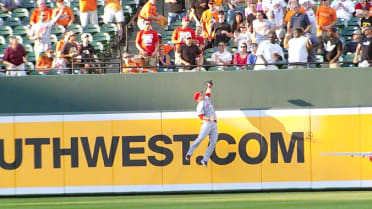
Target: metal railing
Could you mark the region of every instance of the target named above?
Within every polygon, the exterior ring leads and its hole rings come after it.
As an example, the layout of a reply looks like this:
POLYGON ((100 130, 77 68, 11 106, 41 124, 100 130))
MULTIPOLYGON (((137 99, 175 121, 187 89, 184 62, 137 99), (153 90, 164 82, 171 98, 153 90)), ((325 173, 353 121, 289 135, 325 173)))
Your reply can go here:
MULTIPOLYGON (((253 70, 255 66, 263 65, 265 64, 238 64, 214 65, 210 64, 198 65, 179 65, 159 66, 158 65, 152 66, 122 66, 122 61, 116 58, 86 58, 84 59, 76 59, 69 67, 57 68, 26 68, 25 70, 9 69, 0 69, 0 73, 3 74, 6 72, 11 72, 24 71, 30 74, 36 75, 34 74, 44 75, 51 74, 55 75, 62 74, 81 74, 82 69, 96 70, 100 70, 102 74, 111 73, 123 73, 123 69, 126 68, 129 72, 133 69, 140 73, 148 70, 149 69, 155 69, 159 72, 177 72, 181 69, 189 68, 190 70, 198 67, 206 69, 207 71, 214 67, 214 69, 218 68, 217 71, 230 71, 253 70), (92 66, 83 66, 87 64, 92 66), (82 60, 88 61, 83 63, 82 60)), ((275 63, 268 63, 267 65, 277 66, 279 70, 284 70, 291 66, 299 66, 300 69, 315 69, 319 67, 324 64, 330 64, 327 62, 314 62, 298 63, 279 62, 275 63)), ((357 65, 352 62, 348 61, 340 61, 336 63, 341 65, 339 68, 357 67, 357 65), (348 67, 342 67, 342 64, 346 64, 348 67)), ((369 67, 372 68, 372 63, 371 61, 369 67)))

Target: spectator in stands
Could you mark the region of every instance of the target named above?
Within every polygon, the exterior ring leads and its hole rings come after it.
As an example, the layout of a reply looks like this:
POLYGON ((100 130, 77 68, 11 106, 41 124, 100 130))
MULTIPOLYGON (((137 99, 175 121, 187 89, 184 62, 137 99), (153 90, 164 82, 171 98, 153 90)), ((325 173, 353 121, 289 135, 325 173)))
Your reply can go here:
POLYGON ((194 0, 192 3, 190 15, 191 19, 195 21, 198 24, 196 25, 201 25, 200 21, 203 13, 205 11, 208 9, 208 0, 194 0))
MULTIPOLYGON (((238 12, 236 13, 235 14, 235 15, 233 19, 233 22, 231 28, 232 26, 232 31, 236 31, 238 29, 242 26, 245 25, 244 22, 243 14, 239 12, 238 12)), ((227 21, 230 22, 232 21, 227 21)))
POLYGON ((227 22, 232 22, 230 21, 236 20, 236 15, 239 14, 240 14, 242 18, 242 23, 244 20, 244 15, 243 17, 244 11, 245 6, 246 8, 245 1, 246 0, 228 0, 227 3, 229 8, 227 16, 227 22))
POLYGON ((143 64, 140 57, 134 57, 132 58, 130 54, 125 52, 122 56, 123 58, 124 63, 123 64, 123 73, 138 73, 143 70, 141 70, 140 66, 143 66, 143 64), (131 67, 133 68, 130 68, 131 67))
POLYGON ((40 12, 40 21, 33 25, 30 31, 30 35, 29 38, 30 40, 34 40, 34 46, 35 58, 38 59, 38 58, 42 52, 46 51, 47 49, 51 48, 51 42, 50 37, 52 30, 53 25, 55 25, 57 20, 62 16, 63 10, 59 10, 57 14, 53 14, 53 18, 48 20, 48 16, 47 12, 40 12))
POLYGON ((327 29, 328 29, 333 27, 337 22, 337 18, 336 11, 332 8, 331 8, 329 4, 329 0, 321 0, 322 3, 318 8, 316 12, 317 33, 317 37, 321 43, 324 38, 325 35, 326 37, 327 29))
MULTIPOLYGON (((190 23, 190 19, 188 16, 184 16, 182 19, 181 26, 175 29, 172 35, 171 41, 175 46, 176 51, 178 50, 180 46, 185 44, 187 40, 185 39, 190 36, 191 36, 194 41, 196 38, 195 32, 190 26, 189 28, 190 23)), ((181 64, 179 59, 178 58, 180 57, 176 57, 175 59, 175 63, 176 65, 180 65, 181 64)))
POLYGON ((368 14, 371 7, 371 4, 365 0, 359 0, 359 1, 355 6, 355 16, 358 17, 362 18, 362 17, 366 16, 366 12, 368 11, 368 14))
POLYGON ((330 63, 322 67, 337 68, 340 66, 338 62, 339 57, 342 55, 343 47, 341 40, 337 37, 337 28, 333 27, 327 29, 327 35, 324 39, 318 50, 319 54, 323 48, 324 50, 324 61, 330 63))
MULTIPOLYGON (((73 59, 77 57, 79 55, 78 52, 79 46, 78 48, 79 43, 77 42, 76 41, 76 33, 72 32, 71 31, 67 37, 67 42, 65 42, 61 51, 60 58, 64 58, 65 64, 66 62, 66 67, 70 69, 70 71, 74 60, 73 59)), ((71 72, 72 71, 68 72, 71 73, 71 72)))
MULTIPOLYGON (((288 24, 287 25, 288 28, 289 27, 288 25, 290 22, 290 20, 293 14, 295 13, 294 6, 297 6, 295 5, 299 3, 295 0, 293 0, 288 2, 288 8, 290 9, 286 14, 284 20, 284 24, 288 24)), ((300 10, 300 12, 306 14, 306 10, 305 9, 301 7, 300 10)), ((287 30, 288 31, 289 29, 287 28, 287 30)))
MULTIPOLYGON (((165 0, 165 3, 168 4, 168 27, 178 19, 178 20, 182 20, 182 19, 186 14, 185 0, 165 0)), ((167 27, 166 30, 168 29, 167 27)))
POLYGON ((22 45, 18 43, 18 41, 16 37, 10 37, 9 39, 10 43, 9 47, 5 49, 3 58, 2 59, 3 64, 5 64, 8 70, 6 73, 7 76, 25 76, 26 74, 25 69, 25 65, 23 64, 27 63, 27 53, 22 45))
POLYGON ((368 27, 372 26, 372 18, 370 14, 369 13, 369 9, 368 11, 366 6, 364 9, 363 7, 364 15, 361 19, 361 22, 360 23, 362 32, 364 35, 364 29, 368 27))
POLYGON ((262 42, 261 41, 267 40, 267 35, 274 31, 274 28, 271 22, 266 19, 264 19, 264 14, 262 11, 257 13, 257 19, 253 21, 253 30, 254 38, 253 42, 257 43, 258 45, 262 42))
POLYGON ((51 49, 49 49, 45 51, 44 52, 41 56, 40 55, 36 63, 36 70, 42 72, 49 72, 52 67, 53 61, 53 50, 51 49))
POLYGON ((212 37, 212 33, 211 29, 213 24, 216 22, 218 22, 218 11, 215 7, 215 4, 213 0, 210 0, 208 3, 209 9, 203 12, 200 22, 202 24, 204 33, 204 37, 207 39, 209 39, 212 37))
POLYGON ((352 37, 352 41, 346 44, 345 49, 344 47, 344 52, 342 52, 346 55, 347 54, 354 54, 356 51, 357 47, 361 40, 362 36, 361 37, 361 32, 357 30, 353 32, 352 37))
POLYGON ((21 4, 23 0, 1 0, 0 3, 0 4, 2 11, 6 12, 11 11, 17 8, 21 7, 21 4))
POLYGON ((229 0, 213 0, 215 4, 215 7, 217 11, 223 11, 224 9, 224 5, 227 5, 228 1, 229 0))
POLYGON ((45 0, 37 0, 37 8, 31 13, 30 20, 30 24, 33 25, 39 22, 40 18, 40 15, 42 12, 46 14, 46 18, 45 21, 47 21, 51 19, 52 17, 52 9, 48 8, 46 5, 45 0))
POLYGON ((248 64, 253 65, 255 64, 257 59, 257 54, 256 56, 258 45, 256 43, 252 43, 251 48, 251 52, 248 56, 248 61, 247 59, 248 64))
POLYGON ((265 40, 261 42, 258 46, 256 54, 257 58, 256 63, 254 70, 276 70, 279 68, 275 65, 272 64, 275 63, 279 60, 283 60, 284 56, 283 51, 280 45, 276 43, 277 38, 275 32, 271 32, 268 36, 269 40, 265 40))
POLYGON ((203 35, 203 31, 202 26, 199 25, 197 26, 196 27, 195 33, 196 37, 196 44, 202 52, 203 49, 204 51, 205 43, 205 39, 203 35))
POLYGON ((156 5, 156 0, 148 0, 148 1, 142 8, 138 16, 137 24, 139 29, 142 30, 147 26, 144 25, 144 21, 146 20, 150 20, 150 22, 154 20, 157 21, 161 21, 162 19, 157 13, 156 5))
MULTIPOLYGON (((211 57, 211 59, 210 61, 212 65, 230 65, 232 62, 232 54, 228 51, 226 49, 226 43, 222 41, 221 40, 218 44, 218 51, 214 52, 211 57)), ((223 70, 227 69, 228 66, 219 66, 217 67, 223 70)))
POLYGON ((158 34, 159 40, 159 48, 161 45, 164 49, 164 53, 167 54, 168 54, 174 50, 175 50, 175 47, 169 44, 163 43, 162 42, 162 36, 159 32, 158 34))
POLYGON ((121 4, 122 0, 106 0, 106 2, 104 10, 104 15, 103 20, 105 24, 106 24, 110 23, 114 21, 114 17, 118 28, 118 35, 119 33, 120 37, 123 32, 122 23, 124 23, 124 13, 121 4))
POLYGON ((182 66, 184 66, 182 70, 181 68, 177 71, 181 72, 190 71, 204 71, 206 70, 202 68, 198 66, 199 67, 193 67, 193 65, 202 65, 203 63, 203 58, 197 56, 201 54, 201 52, 198 47, 194 44, 191 36, 187 35, 186 39, 186 43, 184 45, 180 46, 176 53, 176 55, 180 61, 182 66))
MULTIPOLYGON (((250 10, 249 14, 246 14, 246 18, 247 28, 251 34, 252 32, 253 34, 253 21, 256 20, 257 13, 257 9, 256 9, 257 7, 255 2, 251 2, 253 3, 249 3, 248 8, 250 8, 250 10)), ((248 0, 251 1, 253 0, 248 0)))
MULTIPOLYGON (((312 0, 300 0, 299 3, 300 1, 301 8, 305 10, 308 17, 309 21, 311 25, 311 28, 309 32, 311 35, 311 37, 316 37, 316 30, 317 32, 316 21, 315 13, 316 7, 316 3, 312 0)), ((301 9, 300 10, 301 12, 301 9)))
POLYGON ((144 66, 155 66, 157 63, 157 59, 159 43, 159 38, 156 31, 152 30, 151 27, 151 21, 149 20, 144 20, 143 25, 144 30, 140 30, 137 34, 136 39, 136 46, 140 53, 144 58, 144 66))
POLYGON ((74 14, 70 8, 64 5, 64 0, 57 0, 56 3, 56 8, 53 9, 53 15, 58 14, 59 9, 60 10, 63 10, 62 14, 59 18, 56 23, 57 25, 61 25, 65 27, 69 26, 69 25, 73 24, 75 19, 74 14))
POLYGON ((164 48, 163 46, 159 46, 158 64, 158 66, 165 69, 164 71, 172 71, 174 70, 170 69, 171 61, 171 59, 169 55, 164 53, 164 48))
POLYGON ((360 54, 361 59, 359 63, 359 66, 362 67, 366 67, 371 66, 372 60, 372 26, 368 26, 370 27, 366 27, 364 31, 365 37, 363 37, 357 47, 355 55, 353 62, 356 63, 358 63, 358 57, 360 54))
POLYGON ((233 33, 231 25, 225 22, 225 15, 224 11, 219 11, 218 14, 218 22, 214 23, 211 28, 212 36, 212 37, 214 40, 213 46, 216 47, 221 41, 225 43, 226 44, 229 42, 230 38, 233 38, 233 33))
POLYGON ((248 49, 248 51, 252 43, 252 36, 253 36, 249 31, 247 27, 247 26, 242 25, 239 30, 234 32, 234 46, 238 46, 243 43, 246 43, 248 49))
POLYGON ((266 14, 267 15, 269 20, 272 24, 277 36, 281 41, 283 40, 285 35, 284 24, 284 19, 286 12, 287 4, 282 0, 276 0, 268 1, 270 0, 266 0, 262 2, 266 4, 264 4, 264 11, 267 11, 266 14))
POLYGON ((248 49, 248 47, 246 43, 242 43, 238 48, 239 49, 238 52, 235 53, 233 59, 233 63, 242 69, 246 69, 246 64, 248 64, 248 57, 249 55, 247 47, 248 49))
POLYGON ((194 41, 196 38, 195 32, 190 26, 189 28, 190 23, 190 19, 188 16, 184 16, 182 19, 181 26, 175 29, 173 33, 172 34, 171 42, 176 46, 176 52, 180 46, 186 43, 186 37, 187 37, 191 36, 194 41))
POLYGON ((78 53, 81 57, 82 58, 81 63, 82 61, 83 66, 80 70, 82 74, 93 73, 98 73, 98 74, 102 73, 100 69, 91 69, 95 67, 95 62, 98 57, 97 56, 94 47, 90 44, 92 41, 93 40, 91 35, 87 33, 86 34, 82 34, 81 37, 82 43, 80 48, 79 49, 78 53))
POLYGON ((291 63, 290 64, 287 69, 305 68, 308 60, 308 52, 312 50, 312 45, 309 37, 308 36, 304 36, 304 30, 300 27, 297 28, 293 30, 293 38, 291 38, 291 33, 287 33, 284 42, 284 48, 288 49, 288 63, 291 63))
POLYGON ((80 15, 80 20, 82 27, 86 27, 89 24, 98 24, 97 7, 97 0, 80 0, 80 12, 79 17, 80 15))
POLYGON ((304 29, 303 33, 309 33, 311 30, 311 24, 307 14, 300 12, 300 6, 298 3, 294 3, 293 8, 295 12, 291 17, 290 21, 288 25, 289 25, 288 30, 289 28, 288 32, 293 35, 295 29, 300 28, 304 29))
POLYGON ((346 20, 344 21, 349 21, 353 15, 355 9, 353 8, 355 7, 354 3, 350 0, 333 0, 332 4, 331 2, 331 7, 336 10, 337 19, 338 18, 342 18, 346 20))

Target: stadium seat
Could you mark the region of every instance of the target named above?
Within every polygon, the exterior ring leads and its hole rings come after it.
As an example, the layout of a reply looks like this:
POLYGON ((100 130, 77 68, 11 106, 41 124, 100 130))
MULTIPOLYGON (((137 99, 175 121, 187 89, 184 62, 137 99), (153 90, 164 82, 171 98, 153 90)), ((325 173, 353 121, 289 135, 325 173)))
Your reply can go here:
POLYGON ((352 33, 357 30, 359 30, 359 27, 353 26, 349 26, 345 28, 344 27, 343 33, 342 31, 343 36, 352 36, 352 33))
POLYGON ((356 17, 352 17, 348 22, 348 26, 358 26, 359 28, 360 18, 356 17))
POLYGON ((44 72, 35 71, 31 71, 27 74, 32 76, 35 75, 45 75, 44 72))
POLYGON ((31 16, 30 15, 29 11, 25 8, 18 8, 12 11, 12 15, 13 17, 17 17, 21 19, 22 18, 27 17, 31 16))
POLYGON ((90 34, 99 33, 100 31, 100 26, 96 24, 88 24, 84 29, 83 27, 83 32, 92 33, 90 34))
POLYGON ((24 25, 18 25, 20 26, 16 26, 13 30, 13 35, 27 36, 28 34, 28 30, 29 30, 28 26, 24 25))
POLYGON ((104 32, 99 32, 101 33, 95 33, 97 34, 93 35, 93 40, 96 42, 103 42, 107 44, 108 44, 111 39, 109 34, 104 32))
POLYGON ((56 35, 55 34, 51 34, 50 39, 52 44, 53 43, 57 43, 58 41, 58 39, 56 35))
POLYGON ((109 32, 107 33, 113 32, 117 32, 118 28, 117 30, 117 25, 114 23, 109 23, 107 24, 103 24, 101 27, 101 31, 104 32, 109 32))
POLYGON ((30 62, 35 62, 36 60, 34 52, 32 52, 27 55, 27 60, 30 62))
POLYGON ((34 63, 32 62, 27 62, 26 66, 25 64, 26 70, 34 70, 35 68, 34 63))
POLYGON ((68 31, 72 31, 76 33, 82 33, 83 31, 82 26, 78 24, 72 24, 68 26, 67 26, 66 30, 68 31))
POLYGON ((6 19, 7 19, 11 17, 12 17, 11 12, 2 12, 4 13, 0 13, 0 19, 1 17, 4 21, 5 23, 6 19))
POLYGON ((65 32, 65 28, 61 25, 54 25, 52 29, 52 34, 60 35, 64 33, 65 32))
POLYGON ((335 26, 339 28, 341 28, 345 27, 346 22, 345 19, 341 18, 336 19, 338 20, 335 26))
POLYGON ((47 75, 60 75, 64 74, 60 71, 58 70, 55 70, 47 72, 47 75))
POLYGON ((18 43, 23 45, 24 44, 23 41, 23 37, 18 35, 14 37, 18 40, 18 43))
POLYGON ((21 4, 21 7, 24 8, 28 9, 32 9, 36 8, 36 1, 30 0, 23 0, 21 4))
POLYGON ((211 67, 207 70, 210 71, 222 71, 224 70, 220 67, 211 67))
POLYGON ((21 19, 17 17, 9 17, 11 18, 7 18, 7 19, 4 23, 4 25, 7 25, 13 27, 22 25, 21 19))
POLYGON ((6 45, 7 43, 7 41, 5 37, 4 36, 0 36, 0 45, 6 45))
POLYGON ((98 42, 93 42, 91 43, 95 50, 102 51, 104 50, 104 47, 102 43, 98 42))
POLYGON ((27 53, 31 53, 34 52, 34 47, 30 44, 23 44, 23 46, 25 49, 27 53))

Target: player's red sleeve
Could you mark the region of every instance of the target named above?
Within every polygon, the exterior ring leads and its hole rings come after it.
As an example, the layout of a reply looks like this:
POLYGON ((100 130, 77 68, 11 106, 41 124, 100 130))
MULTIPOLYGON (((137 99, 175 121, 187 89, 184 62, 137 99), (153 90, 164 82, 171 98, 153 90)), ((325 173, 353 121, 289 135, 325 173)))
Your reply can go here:
POLYGON ((203 120, 204 114, 200 114, 199 117, 202 121, 203 120))
POLYGON ((205 96, 207 97, 211 97, 211 93, 206 93, 205 96))

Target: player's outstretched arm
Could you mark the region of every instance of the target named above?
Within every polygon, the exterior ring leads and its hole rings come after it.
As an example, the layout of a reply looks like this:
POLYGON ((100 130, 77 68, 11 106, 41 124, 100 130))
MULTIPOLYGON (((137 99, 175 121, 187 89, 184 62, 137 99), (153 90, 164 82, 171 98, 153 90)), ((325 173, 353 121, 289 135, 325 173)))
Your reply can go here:
POLYGON ((213 85, 213 84, 212 80, 211 80, 207 82, 207 88, 205 96, 206 96, 210 97, 211 95, 211 89, 213 85))

